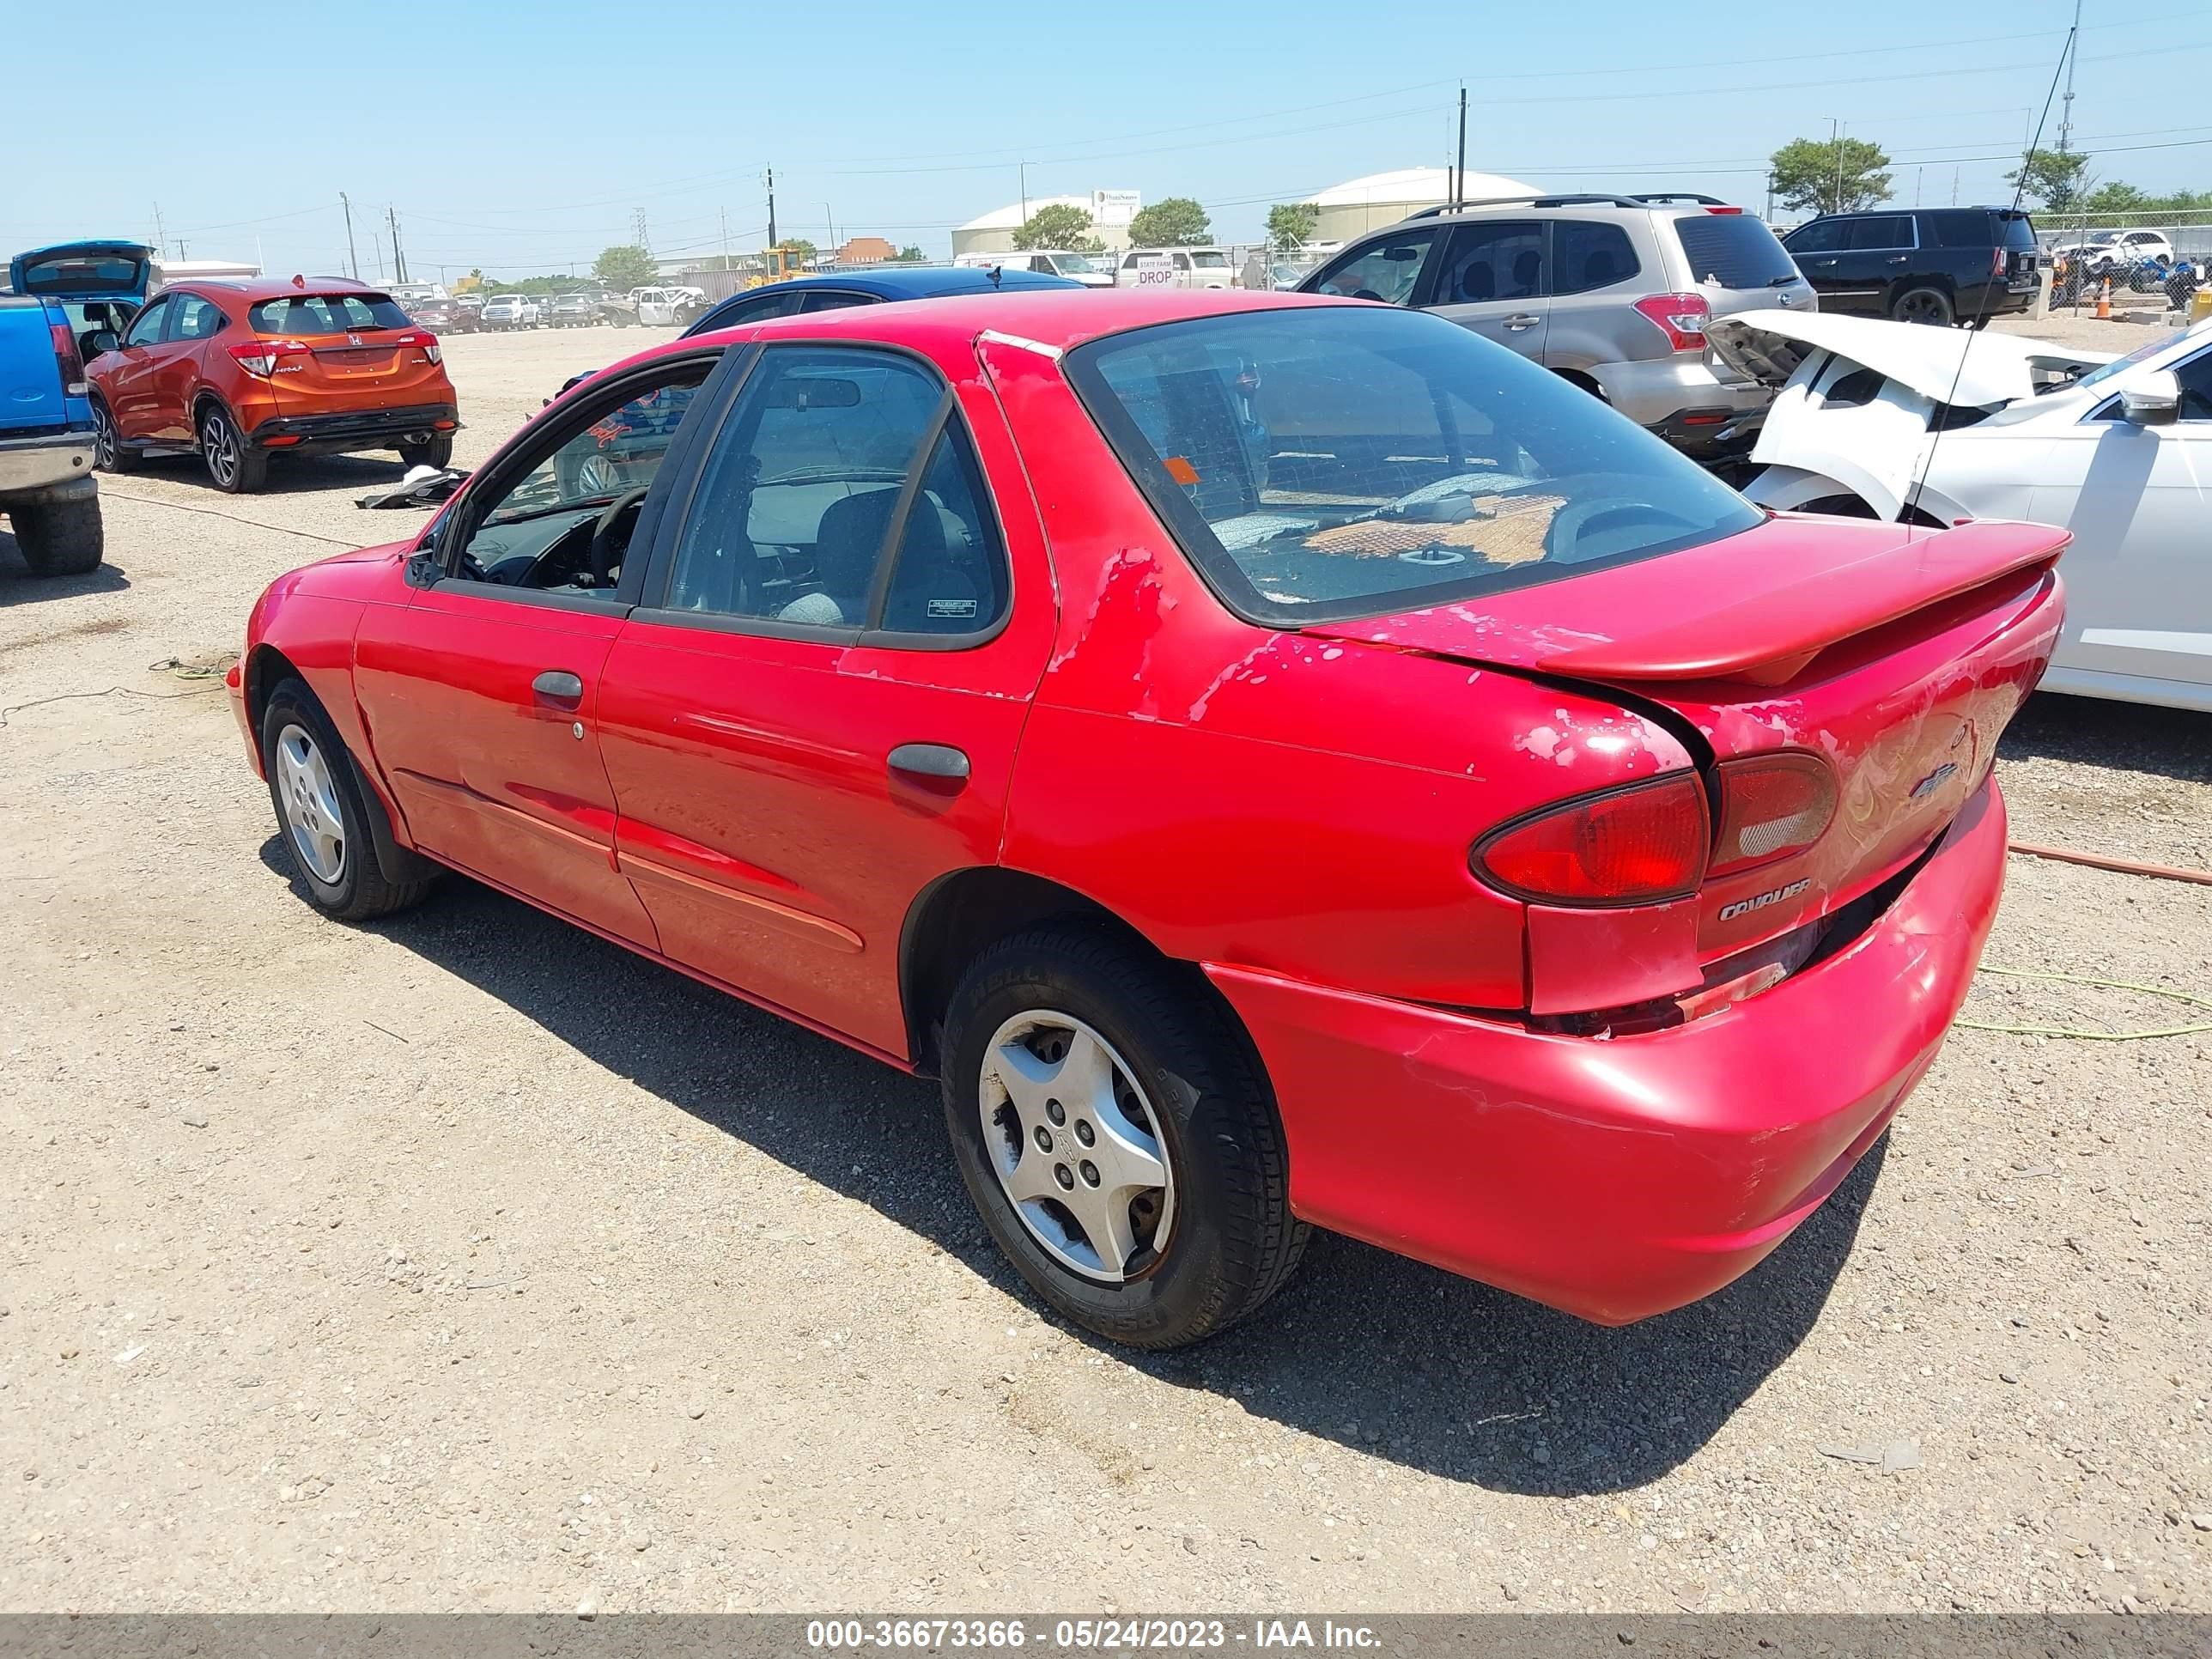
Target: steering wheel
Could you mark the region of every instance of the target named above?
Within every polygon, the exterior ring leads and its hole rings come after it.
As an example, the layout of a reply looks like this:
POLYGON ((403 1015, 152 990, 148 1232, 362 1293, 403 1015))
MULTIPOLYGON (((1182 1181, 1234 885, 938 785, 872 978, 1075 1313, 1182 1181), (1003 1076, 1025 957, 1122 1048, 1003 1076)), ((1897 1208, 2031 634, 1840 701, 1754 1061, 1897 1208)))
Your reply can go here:
POLYGON ((649 491, 649 486, 638 486, 616 497, 602 512, 593 526, 589 548, 589 566, 594 586, 606 586, 615 562, 611 537, 614 526, 624 513, 636 507, 649 491))
POLYGON ((1575 562, 1577 543, 1585 536, 1624 520, 1654 522, 1695 531, 1701 527, 1697 521, 1650 501, 1625 497, 1597 497, 1565 505, 1553 515, 1545 535, 1547 556, 1565 563, 1575 562))

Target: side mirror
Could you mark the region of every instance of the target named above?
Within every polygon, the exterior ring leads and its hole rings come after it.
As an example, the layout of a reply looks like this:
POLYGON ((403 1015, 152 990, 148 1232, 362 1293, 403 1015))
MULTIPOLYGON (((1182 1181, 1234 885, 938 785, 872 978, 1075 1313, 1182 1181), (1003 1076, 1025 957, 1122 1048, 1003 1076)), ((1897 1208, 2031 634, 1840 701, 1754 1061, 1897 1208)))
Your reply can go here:
POLYGON ((2121 418, 2130 425, 2144 427, 2173 424, 2179 418, 2180 394, 2178 380, 2171 371, 2152 371, 2139 375, 2120 390, 2121 418))
POLYGON ((117 350, 118 347, 118 337, 113 331, 103 330, 92 332, 85 341, 91 356, 95 356, 117 350))

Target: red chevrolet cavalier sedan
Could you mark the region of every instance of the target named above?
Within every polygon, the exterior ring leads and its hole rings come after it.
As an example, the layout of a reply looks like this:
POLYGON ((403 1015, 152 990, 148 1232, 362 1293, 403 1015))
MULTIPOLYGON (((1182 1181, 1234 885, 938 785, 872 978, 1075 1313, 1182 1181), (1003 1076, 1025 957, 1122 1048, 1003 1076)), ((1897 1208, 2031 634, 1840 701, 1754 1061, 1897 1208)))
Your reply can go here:
POLYGON ((413 543, 342 556, 283 577, 255 605, 234 694, 309 900, 343 921, 416 903, 447 866, 942 1085, 952 1148, 983 1218, 1040 1296, 1090 1330, 1146 1347, 1194 1341, 1253 1311, 1285 1279, 1311 1224, 1334 1228, 1607 1323, 1638 1320, 1708 1294, 1758 1262, 1834 1189, 1933 1060, 1997 907, 2006 824, 1990 771, 1999 734, 2041 672, 2061 623, 2058 531, 1994 522, 1946 531, 1764 514, 1583 392, 1443 319, 1369 304, 1246 294, 1002 294, 793 318, 664 345, 580 384, 517 434, 413 543), (593 465, 619 431, 623 467, 593 465))

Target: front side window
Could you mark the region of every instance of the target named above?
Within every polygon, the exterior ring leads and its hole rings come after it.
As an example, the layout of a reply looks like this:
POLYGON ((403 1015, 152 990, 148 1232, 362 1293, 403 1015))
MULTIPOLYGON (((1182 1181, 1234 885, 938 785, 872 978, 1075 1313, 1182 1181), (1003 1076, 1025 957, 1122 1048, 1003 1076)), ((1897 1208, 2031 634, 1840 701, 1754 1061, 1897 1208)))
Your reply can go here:
POLYGON ((1841 247, 1844 222, 1832 219, 1822 219, 1811 222, 1792 231, 1784 240, 1784 246, 1791 254, 1837 252, 1841 247))
POLYGON ((1490 221, 1455 226, 1433 292, 1431 303, 1443 305, 1528 301, 1546 293, 1541 222, 1490 221))
POLYGON ((1229 261, 1225 253, 1216 250, 1204 250, 1191 255, 1192 263, 1199 269, 1229 269, 1229 261))
POLYGON ((635 507, 654 478, 714 361, 704 357, 670 365, 664 377, 641 387, 634 384, 586 408, 538 438, 534 449, 518 458, 519 470, 501 469, 505 478, 488 506, 471 510, 476 526, 460 556, 460 574, 471 580, 515 587, 603 594, 617 581, 635 507), (629 504, 602 535, 602 518, 620 503, 629 504))
POLYGON ((1106 337, 1068 353, 1068 375, 1129 471, 1223 601, 1249 621, 1273 626, 1370 616, 1565 579, 1585 570, 1655 556, 1742 532, 1762 522, 1757 509, 1666 445, 1540 367, 1435 316, 1375 308, 1319 308, 1194 319, 1106 337))
POLYGON ((974 634, 997 619, 1004 601, 1003 559, 972 459, 942 381, 915 362, 890 353, 848 348, 789 346, 765 352, 714 444, 678 540, 665 608, 790 625, 850 630, 878 626, 908 633, 974 634), (879 575, 895 553, 896 563, 878 619, 879 575))
POLYGON ((296 295, 261 301, 248 310, 248 326, 261 334, 313 337, 335 335, 367 330, 409 327, 410 323, 402 307, 386 295, 296 295))
POLYGON ((126 346, 148 346, 158 342, 173 301, 166 298, 155 301, 139 313, 122 342, 126 346))
POLYGON ((1402 305, 1410 304, 1437 233, 1431 229, 1389 236, 1346 257, 1321 272, 1305 286, 1309 291, 1402 305))

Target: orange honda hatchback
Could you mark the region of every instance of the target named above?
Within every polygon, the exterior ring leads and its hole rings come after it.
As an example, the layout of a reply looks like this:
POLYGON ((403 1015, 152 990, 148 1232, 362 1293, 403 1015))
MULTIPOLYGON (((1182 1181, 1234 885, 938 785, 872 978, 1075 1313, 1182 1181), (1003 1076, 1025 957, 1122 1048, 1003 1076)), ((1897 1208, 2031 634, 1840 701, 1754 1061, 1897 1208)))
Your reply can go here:
POLYGON ((261 488, 272 455, 396 449, 404 465, 447 465, 459 422, 439 340, 384 292, 344 280, 294 278, 191 282, 167 288, 138 312, 120 337, 96 333, 87 343, 97 354, 87 366, 98 466, 111 472, 129 471, 149 454, 198 453, 218 488, 238 494, 261 488))

